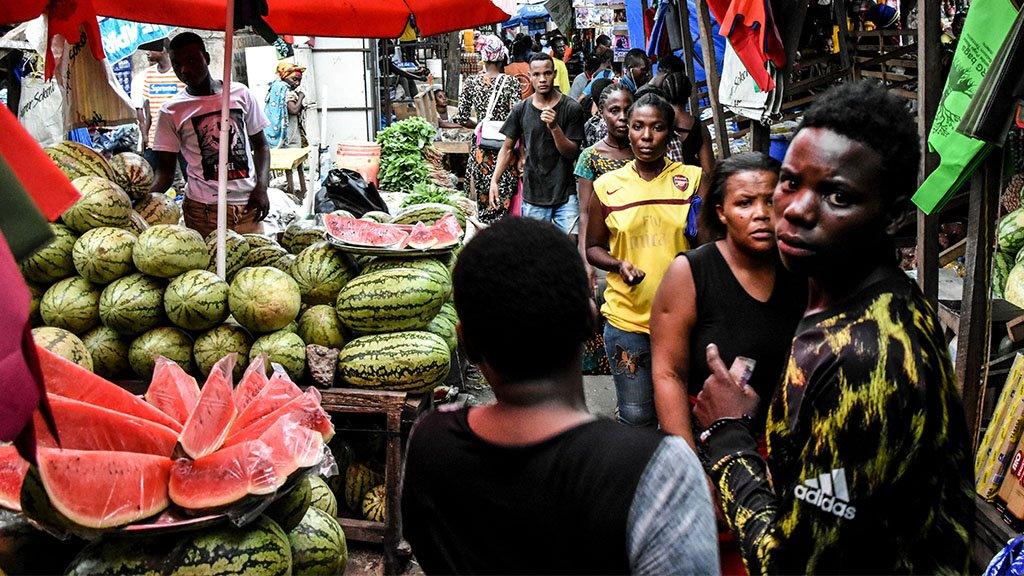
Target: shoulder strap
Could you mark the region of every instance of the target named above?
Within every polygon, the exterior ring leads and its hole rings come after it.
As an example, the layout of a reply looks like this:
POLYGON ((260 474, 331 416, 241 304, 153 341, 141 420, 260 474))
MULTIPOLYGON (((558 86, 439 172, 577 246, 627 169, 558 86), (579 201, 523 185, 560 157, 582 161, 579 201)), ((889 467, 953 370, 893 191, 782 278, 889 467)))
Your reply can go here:
POLYGON ((485 116, 484 121, 490 120, 493 110, 496 105, 502 81, 508 76, 504 74, 499 74, 492 86, 491 94, 485 116))

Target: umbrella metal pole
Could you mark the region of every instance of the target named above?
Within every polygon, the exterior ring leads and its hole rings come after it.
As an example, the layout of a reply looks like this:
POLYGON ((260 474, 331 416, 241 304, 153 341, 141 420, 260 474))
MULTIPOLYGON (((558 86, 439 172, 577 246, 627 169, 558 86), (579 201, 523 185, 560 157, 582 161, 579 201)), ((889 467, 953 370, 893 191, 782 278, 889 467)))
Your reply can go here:
MULTIPOLYGON (((227 165, 230 142, 229 135, 230 107, 232 64, 235 0, 226 0, 224 56, 219 148, 216 247, 216 267, 217 273, 221 278, 226 280, 226 212, 227 204, 226 191, 228 175, 227 165)), ((244 133, 238 137, 247 137, 244 133)))

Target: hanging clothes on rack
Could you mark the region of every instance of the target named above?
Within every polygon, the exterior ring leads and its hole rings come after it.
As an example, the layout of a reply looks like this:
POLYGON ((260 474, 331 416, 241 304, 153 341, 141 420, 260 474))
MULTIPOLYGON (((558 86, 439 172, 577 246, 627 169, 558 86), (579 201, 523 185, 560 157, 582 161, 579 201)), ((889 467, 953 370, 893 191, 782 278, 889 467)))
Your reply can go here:
POLYGON ((778 32, 768 0, 708 0, 708 6, 721 23, 720 34, 728 38, 729 42, 744 65, 761 90, 769 91, 775 88, 772 67, 776 70, 784 67, 787 61, 786 52, 778 32))

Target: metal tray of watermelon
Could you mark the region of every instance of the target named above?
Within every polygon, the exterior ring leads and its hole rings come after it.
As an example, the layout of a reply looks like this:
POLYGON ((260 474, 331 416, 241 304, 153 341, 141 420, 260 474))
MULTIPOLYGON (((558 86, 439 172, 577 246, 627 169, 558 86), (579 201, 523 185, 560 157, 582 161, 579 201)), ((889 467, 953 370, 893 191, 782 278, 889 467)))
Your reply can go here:
POLYGON ((362 246, 345 243, 338 239, 328 235, 328 241, 340 250, 344 252, 360 255, 378 256, 382 256, 404 258, 414 258, 451 253, 458 245, 452 245, 444 247, 421 250, 410 248, 393 248, 362 246))

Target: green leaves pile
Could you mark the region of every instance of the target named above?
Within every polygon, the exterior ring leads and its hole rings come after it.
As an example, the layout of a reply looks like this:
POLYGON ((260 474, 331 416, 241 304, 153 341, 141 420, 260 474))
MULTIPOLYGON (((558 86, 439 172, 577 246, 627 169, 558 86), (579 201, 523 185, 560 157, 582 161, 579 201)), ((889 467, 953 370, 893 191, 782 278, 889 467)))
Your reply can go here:
POLYGON ((381 163, 379 177, 380 189, 390 192, 412 192, 417 184, 429 182, 430 166, 423 157, 423 148, 432 141, 436 133, 436 129, 421 117, 411 117, 395 123, 378 133, 377 141, 381 146, 381 163))
POLYGON ((434 203, 439 203, 451 205, 455 205, 449 195, 458 191, 427 182, 428 183, 419 183, 413 186, 413 190, 403 201, 401 205, 403 207, 419 204, 434 203))

